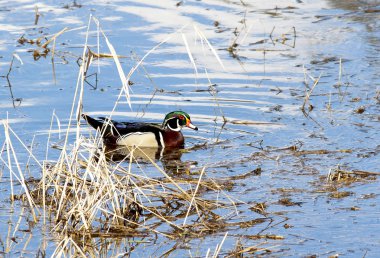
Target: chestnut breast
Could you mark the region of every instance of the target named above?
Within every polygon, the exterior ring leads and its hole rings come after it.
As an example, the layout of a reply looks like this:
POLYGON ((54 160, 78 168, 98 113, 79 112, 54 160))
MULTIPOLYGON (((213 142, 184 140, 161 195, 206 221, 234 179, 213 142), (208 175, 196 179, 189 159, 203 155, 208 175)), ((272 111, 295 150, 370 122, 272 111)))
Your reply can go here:
POLYGON ((184 138, 181 132, 179 132, 173 131, 169 129, 166 129, 162 131, 162 134, 165 145, 165 147, 184 147, 184 138))

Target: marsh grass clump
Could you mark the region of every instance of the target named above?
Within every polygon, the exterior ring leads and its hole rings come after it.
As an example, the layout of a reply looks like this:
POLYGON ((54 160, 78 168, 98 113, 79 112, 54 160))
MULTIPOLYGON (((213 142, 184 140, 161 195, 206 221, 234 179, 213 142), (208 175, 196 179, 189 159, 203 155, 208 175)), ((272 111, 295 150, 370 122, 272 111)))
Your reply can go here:
MULTIPOLYGON (((211 210, 218 208, 230 208, 228 204, 200 198, 196 192, 210 191, 219 187, 216 183, 212 184, 208 181, 176 179, 168 175, 151 159, 153 167, 163 174, 164 178, 151 178, 141 171, 136 171, 138 161, 134 159, 133 149, 130 156, 125 157, 127 166, 109 160, 103 149, 98 147, 101 143, 101 138, 87 139, 81 137, 67 154, 63 153, 57 162, 44 163, 42 167, 42 178, 27 181, 27 188, 37 209, 42 209, 49 219, 53 221, 55 230, 68 233, 73 232, 99 235, 103 232, 108 234, 113 231, 123 234, 124 230, 129 234, 131 229, 164 234, 168 236, 174 232, 158 232, 155 228, 162 223, 166 223, 177 232, 185 232, 187 217, 195 215, 203 218, 203 223, 207 220, 213 220, 220 217, 211 210), (146 222, 150 220, 154 221, 155 226, 151 226, 146 222), (182 226, 173 222, 181 220, 182 226), (145 221, 140 221, 143 215, 145 221)), ((17 199, 26 200, 25 193, 17 196, 17 199)), ((218 223, 213 223, 209 229, 214 227, 219 228, 218 223)), ((193 228, 186 233, 198 231, 193 228)), ((198 224, 199 231, 205 230, 199 228, 202 224, 198 224)), ((200 176, 204 175, 203 169, 200 176)))
POLYGON ((35 206, 30 208, 38 210, 38 214, 43 214, 43 220, 48 219, 54 223, 54 229, 66 233, 72 232, 87 233, 103 231, 101 229, 114 230, 118 230, 126 224, 133 225, 138 219, 138 215, 132 215, 135 199, 135 194, 127 180, 122 178, 122 174, 126 171, 117 170, 112 164, 108 163, 104 154, 101 150, 94 148, 84 138, 80 138, 75 144, 69 152, 63 150, 60 157, 57 161, 43 162, 41 168, 42 177, 40 179, 26 180, 26 192, 16 197, 17 199, 26 200, 26 195, 30 195, 32 202, 35 206))
MULTIPOLYGON (((40 162, 41 178, 31 178, 19 179, 24 191, 18 195, 12 194, 12 199, 20 201, 34 214, 35 221, 48 225, 58 242, 55 254, 62 253, 74 255, 80 253, 84 256, 88 251, 88 243, 95 243, 91 252, 97 253, 101 248, 94 239, 133 237, 145 237, 159 235, 171 240, 186 239, 195 239, 231 229, 252 227, 269 221, 268 217, 257 214, 244 220, 234 219, 228 219, 233 213, 237 215, 246 208, 243 203, 226 194, 223 190, 227 180, 217 180, 207 177, 205 168, 201 169, 189 178, 170 175, 166 172, 153 160, 147 155, 144 159, 149 161, 149 169, 132 155, 137 148, 132 148, 130 153, 124 160, 116 162, 109 160, 100 135, 87 137, 80 136, 72 146, 63 146, 58 160, 40 162), (150 177, 149 172, 155 174, 159 173, 161 176, 150 177)), ((8 134, 6 144, 12 154, 12 138, 8 134)), ((16 165, 9 162, 8 166, 12 168, 16 165)), ((8 127, 7 132, 15 133, 8 127)), ((144 152, 140 149, 139 156, 144 152)))

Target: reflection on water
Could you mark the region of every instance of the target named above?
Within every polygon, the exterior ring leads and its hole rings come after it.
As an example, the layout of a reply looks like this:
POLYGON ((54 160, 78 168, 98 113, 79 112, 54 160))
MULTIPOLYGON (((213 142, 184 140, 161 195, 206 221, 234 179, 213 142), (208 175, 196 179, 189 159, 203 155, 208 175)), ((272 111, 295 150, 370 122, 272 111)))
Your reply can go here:
MULTIPOLYGON (((372 10, 375 12, 376 9, 379 10, 380 1, 378 0, 348 0, 344 1, 332 0, 328 0, 328 2, 333 8, 349 10, 354 11, 359 11, 372 10)), ((361 17, 364 19, 367 17, 363 16, 361 17)))
MULTIPOLYGON (((373 46, 379 51, 379 48, 375 45, 379 46, 380 38, 379 34, 380 32, 379 20, 380 16, 380 0, 354 0, 344 1, 328 0, 329 4, 334 8, 353 11, 347 15, 340 17, 342 19, 346 19, 362 23, 364 27, 369 34, 364 36, 367 41, 367 43, 373 46)), ((364 57, 367 58, 367 56, 364 57)))
POLYGON ((184 150, 176 148, 159 148, 137 147, 120 147, 116 146, 114 147, 107 147, 105 151, 107 158, 113 161, 123 162, 127 165, 129 161, 140 163, 142 162, 150 164, 160 161, 161 164, 165 172, 171 176, 175 175, 188 174, 191 162, 182 162, 181 157, 184 150))
POLYGON ((107 156, 110 160, 117 161, 123 161, 127 160, 127 161, 131 158, 139 161, 141 160, 147 162, 154 161, 160 159, 161 155, 161 151, 160 148, 134 147, 120 147, 116 146, 112 148, 108 147, 105 152, 106 152, 107 156))

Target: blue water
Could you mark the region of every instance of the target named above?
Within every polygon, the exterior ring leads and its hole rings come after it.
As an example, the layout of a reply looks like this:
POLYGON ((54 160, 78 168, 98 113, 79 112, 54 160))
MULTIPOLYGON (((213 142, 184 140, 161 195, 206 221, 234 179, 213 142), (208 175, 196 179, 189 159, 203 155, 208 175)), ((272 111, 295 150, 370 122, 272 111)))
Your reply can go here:
MULTIPOLYGON (((46 3, 22 2, 0 3, 0 75, 6 76, 14 52, 21 58, 22 64, 15 58, 9 78, 14 98, 18 98, 14 109, 6 77, 0 77, 0 119, 9 118, 11 127, 28 147, 33 144, 33 152, 40 161, 45 159, 46 143, 53 109, 63 129, 67 127, 79 69, 77 61, 82 55, 86 28, 67 32, 57 38, 53 70, 51 54, 34 62, 32 51, 41 49, 34 44, 21 44, 16 41, 23 35, 28 39, 51 36, 66 27, 73 29, 86 26, 90 15, 94 15, 117 52, 126 74, 148 51, 172 34, 170 39, 151 54, 131 77, 132 110, 123 97, 113 118, 161 122, 165 113, 178 109, 187 111, 200 131, 184 130, 188 148, 206 143, 209 147, 184 153, 180 160, 193 163, 190 169, 194 172, 205 166, 207 177, 221 179, 246 173, 260 166, 263 173, 239 180, 228 194, 247 203, 265 202, 272 221, 246 228, 235 227, 197 239, 179 239, 180 246, 170 256, 205 256, 209 247, 212 253, 228 231, 227 237, 221 249, 222 256, 235 249, 237 238, 246 247, 264 243, 265 239, 251 240, 247 236, 260 233, 282 235, 284 240, 269 240, 261 246, 273 252, 265 255, 277 257, 291 256, 296 257, 311 255, 326 256, 337 254, 347 257, 376 257, 380 251, 379 233, 378 180, 370 180, 345 186, 338 190, 352 192, 350 196, 339 199, 332 198, 326 188, 325 177, 331 168, 340 166, 348 170, 362 170, 379 172, 379 103, 376 97, 380 88, 379 39, 379 3, 375 1, 301 1, 284 1, 235 2, 206 0, 202 1, 185 1, 178 8, 175 1, 98 1, 78 2, 82 7, 74 6, 72 2, 60 3, 52 1, 46 3), (313 84, 309 76, 321 78, 310 99, 313 109, 307 118, 300 110, 305 97, 305 76, 310 90, 313 84), (303 150, 352 150, 347 152, 296 156, 285 148, 296 144, 303 150), (223 63, 224 70, 208 46, 200 42, 193 24, 206 35, 223 63), (189 59, 182 36, 178 31, 181 27, 197 65, 197 75, 189 59), (277 201, 285 197, 302 204, 291 206, 280 205, 277 201), (235 41, 239 44, 236 48, 237 58, 233 58, 226 49, 235 41), (41 14, 38 25, 34 25, 35 5, 41 14), (210 84, 214 84, 217 94, 213 95, 208 91, 210 84), (362 106, 366 109, 361 115, 354 111, 362 106), (228 120, 224 127, 222 115, 228 120), (285 222, 293 227, 284 229, 285 222), (357 211, 350 210, 354 206, 360 207, 357 211), (265 43, 254 45, 263 39, 265 43), (159 90, 152 99, 155 89, 159 90), (296 29, 295 39, 292 28, 296 29), (221 143, 215 144, 217 138, 221 143)), ((21 208, 17 201, 11 209, 9 199, 10 193, 9 172, 5 165, 0 165, 1 238, 4 252, 11 256, 20 254, 31 255, 41 246, 49 256, 55 251, 56 237, 38 224, 29 232, 22 231, 28 227, 28 212, 23 213, 20 227, 16 227, 21 208), (7 242, 14 230, 17 242, 7 242), (48 243, 46 248, 42 246, 45 236, 48 243)), ((87 74, 98 73, 97 88, 84 84, 83 111, 96 115, 109 114, 119 94, 121 83, 113 60, 103 58, 98 65, 95 59, 87 74)), ((160 256, 177 243, 160 236, 157 244, 148 236, 149 244, 137 244, 130 256, 147 255, 160 256)), ((27 164, 28 154, 16 140, 13 140, 19 162, 23 167, 27 164)), ((242 206, 242 212, 230 221, 249 220, 259 215, 242 206)), ((92 23, 89 44, 93 51, 97 51, 96 26, 92 23)), ((31 165, 26 176, 41 177, 38 166, 31 165)), ((126 238, 122 245, 109 248, 108 255, 129 245, 126 238)), ((49 160, 57 159, 60 151, 49 148, 49 160)), ((109 53, 105 40, 101 38, 100 53, 109 53)), ((51 142, 59 144, 62 138, 56 133, 51 136, 51 142)), ((0 129, 0 144, 5 141, 4 130, 0 129)), ((88 135, 89 131, 85 125, 81 133, 88 135)), ((93 75, 87 81, 96 84, 93 75)), ((7 155, 4 150, 1 157, 7 161, 7 155)), ((74 144, 75 138, 72 133, 69 140, 74 144)), ((209 198, 216 198, 217 193, 210 193, 209 198)), ((54 121, 52 129, 58 129, 58 124, 54 121)), ((20 194, 20 186, 14 187, 20 194)), ((94 246, 100 246, 94 238, 94 246)))

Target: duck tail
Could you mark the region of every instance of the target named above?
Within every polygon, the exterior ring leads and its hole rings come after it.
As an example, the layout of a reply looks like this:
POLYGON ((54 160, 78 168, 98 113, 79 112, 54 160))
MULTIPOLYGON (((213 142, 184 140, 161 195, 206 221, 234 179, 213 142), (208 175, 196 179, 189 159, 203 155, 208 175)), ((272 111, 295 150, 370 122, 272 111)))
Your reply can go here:
POLYGON ((104 128, 105 123, 104 119, 101 120, 95 119, 85 114, 81 114, 85 121, 86 120, 89 125, 96 129, 103 130, 105 130, 105 135, 109 134, 107 133, 112 133, 112 125, 109 123, 108 122, 106 128, 104 128))
POLYGON ((82 116, 86 122, 94 128, 97 129, 99 128, 100 129, 102 128, 103 124, 102 122, 91 117, 85 114, 82 114, 82 116))

